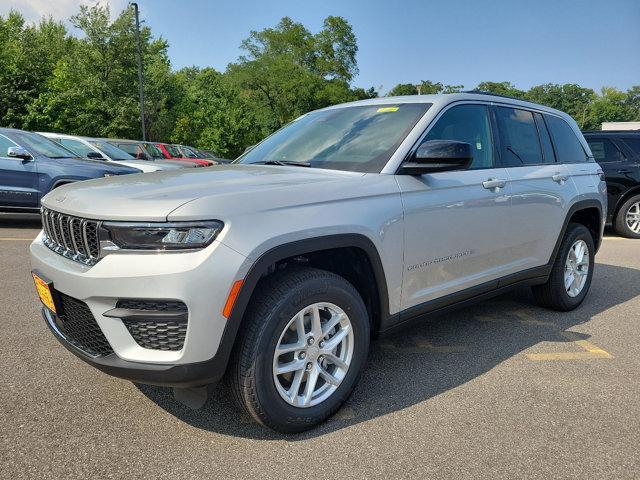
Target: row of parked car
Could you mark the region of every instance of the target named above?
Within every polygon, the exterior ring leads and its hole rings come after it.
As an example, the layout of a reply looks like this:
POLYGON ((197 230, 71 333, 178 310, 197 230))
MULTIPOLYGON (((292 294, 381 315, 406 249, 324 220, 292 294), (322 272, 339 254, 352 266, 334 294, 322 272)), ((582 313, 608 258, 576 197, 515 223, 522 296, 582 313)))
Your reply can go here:
POLYGON ((52 189, 64 184, 84 180, 124 174, 203 167, 229 162, 217 157, 211 152, 183 145, 122 139, 84 137, 48 132, 31 132, 0 127, 0 211, 34 211, 39 208, 41 198, 52 189))

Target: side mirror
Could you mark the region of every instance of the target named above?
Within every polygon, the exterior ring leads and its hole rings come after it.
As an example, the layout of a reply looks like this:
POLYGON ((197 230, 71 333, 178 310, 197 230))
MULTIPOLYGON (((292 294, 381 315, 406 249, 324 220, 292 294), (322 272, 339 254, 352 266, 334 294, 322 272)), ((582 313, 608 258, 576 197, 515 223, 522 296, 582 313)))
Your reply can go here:
POLYGON ((17 146, 15 147, 8 147, 7 154, 8 157, 14 158, 18 158, 23 160, 26 161, 32 160, 32 156, 27 152, 27 150, 22 147, 17 146))
POLYGON ((104 156, 98 152, 93 151, 86 153, 86 157, 90 159, 99 160, 105 160, 104 156))
POLYGON ((409 175, 419 175, 427 173, 468 169, 473 160, 473 155, 472 146, 468 143, 450 140, 432 140, 424 142, 420 145, 411 159, 402 165, 402 172, 409 175))

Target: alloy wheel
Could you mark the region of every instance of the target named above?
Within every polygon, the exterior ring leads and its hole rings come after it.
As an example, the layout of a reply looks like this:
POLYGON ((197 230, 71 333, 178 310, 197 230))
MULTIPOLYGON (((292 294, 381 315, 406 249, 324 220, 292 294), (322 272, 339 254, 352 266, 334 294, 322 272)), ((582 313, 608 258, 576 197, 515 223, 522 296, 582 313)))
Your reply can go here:
POLYGON ((576 297, 581 293, 586 283, 589 272, 590 262, 588 246, 584 240, 577 240, 570 249, 565 263, 564 280, 564 285, 568 295, 571 297, 576 297))
POLYGON ((354 346, 353 330, 349 318, 341 308, 334 304, 321 302, 310 305, 299 311, 286 325, 277 343, 273 358, 273 379, 277 390, 283 400, 292 406, 305 408, 320 404, 335 392, 347 374, 353 356, 354 346))
POLYGON ((626 223, 628 227, 632 232, 636 233, 640 233, 640 202, 636 202, 630 206, 626 213, 626 223))

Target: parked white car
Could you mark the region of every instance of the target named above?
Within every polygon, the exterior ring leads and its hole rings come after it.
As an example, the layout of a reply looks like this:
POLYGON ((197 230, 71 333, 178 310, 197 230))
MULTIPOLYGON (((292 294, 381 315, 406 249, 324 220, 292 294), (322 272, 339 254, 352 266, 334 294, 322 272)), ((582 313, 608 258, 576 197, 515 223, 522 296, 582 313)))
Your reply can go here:
POLYGON ((62 145, 73 152, 81 156, 95 160, 102 160, 136 168, 143 172, 152 172, 167 169, 164 165, 160 165, 155 163, 136 159, 126 152, 106 142, 91 138, 71 135, 47 132, 37 132, 40 134, 62 145))

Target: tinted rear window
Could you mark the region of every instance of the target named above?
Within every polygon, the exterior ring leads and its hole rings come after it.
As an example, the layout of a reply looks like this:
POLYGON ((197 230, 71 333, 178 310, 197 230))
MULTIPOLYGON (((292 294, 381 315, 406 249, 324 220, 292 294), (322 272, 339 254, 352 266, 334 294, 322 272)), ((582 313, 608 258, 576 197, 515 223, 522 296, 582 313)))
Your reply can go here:
POLYGON ((613 143, 611 140, 604 138, 589 138, 587 141, 597 163, 616 162, 624 161, 625 157, 613 143))
POLYGON ((585 151, 573 130, 566 121, 561 118, 551 115, 544 115, 546 121, 552 137, 558 162, 563 163, 570 163, 583 162, 587 161, 587 156, 585 151))
POLYGON ((640 154, 640 137, 635 138, 629 137, 626 137, 622 138, 623 142, 636 154, 640 154))

